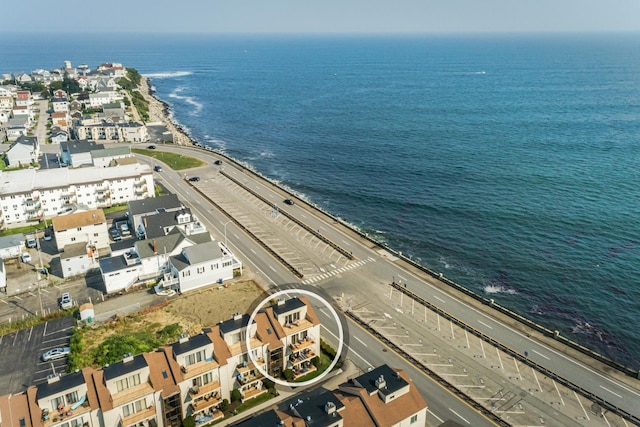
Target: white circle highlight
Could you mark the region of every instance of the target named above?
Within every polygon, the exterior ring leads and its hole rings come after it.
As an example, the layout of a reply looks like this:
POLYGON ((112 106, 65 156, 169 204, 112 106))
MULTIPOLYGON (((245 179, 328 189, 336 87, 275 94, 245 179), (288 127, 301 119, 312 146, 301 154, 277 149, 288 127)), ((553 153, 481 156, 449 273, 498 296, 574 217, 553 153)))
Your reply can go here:
POLYGON ((247 327, 247 332, 250 332, 250 326, 255 322, 255 317, 262 308, 269 301, 281 295, 296 294, 301 294, 310 296, 318 300, 326 306, 334 317, 339 328, 339 332, 338 336, 339 342, 335 357, 325 371, 317 377, 307 381, 297 383, 284 381, 271 376, 258 364, 251 351, 252 350, 250 342, 251 338, 249 333, 246 334, 245 341, 247 352, 251 361, 261 374, 275 383, 287 387, 300 387, 310 385, 319 381, 331 372, 340 358, 344 342, 344 335, 343 326, 337 313, 331 304, 330 304, 321 296, 316 293, 307 290, 299 289, 287 289, 271 294, 258 305, 251 315, 247 327))

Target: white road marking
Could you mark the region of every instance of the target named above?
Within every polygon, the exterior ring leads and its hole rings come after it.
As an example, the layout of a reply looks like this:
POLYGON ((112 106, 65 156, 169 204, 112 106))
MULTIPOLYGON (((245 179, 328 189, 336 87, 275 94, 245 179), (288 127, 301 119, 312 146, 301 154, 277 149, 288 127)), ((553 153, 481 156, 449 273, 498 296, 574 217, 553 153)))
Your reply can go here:
POLYGON ((480 320, 478 320, 478 324, 479 323, 490 329, 493 329, 493 327, 480 320))
POLYGON ((600 387, 603 389, 616 396, 619 398, 622 398, 622 396, 616 393, 601 385, 600 387))
MULTIPOLYGON (((373 367, 374 366, 370 363, 354 350, 347 346, 344 347, 348 347, 350 351, 351 352, 359 358, 366 363, 367 366, 373 367)), ((339 340, 339 337, 338 337, 334 334, 327 328, 323 325, 321 323, 321 327, 323 328, 337 340, 339 340)))
POLYGON ((531 350, 535 353, 548 360, 550 360, 550 358, 539 352, 535 350, 531 350))
POLYGON ((435 298, 442 302, 442 303, 446 303, 447 302, 443 299, 435 295, 434 294, 434 298, 435 298))
POLYGON ((468 424, 470 424, 471 423, 455 411, 453 409, 449 408, 450 411, 464 421, 468 424))
POLYGON ((275 268, 272 266, 268 266, 275 272, 276 272, 275 268))
POLYGON ((367 347, 369 346, 357 337, 355 335, 354 338, 355 339, 360 342, 360 343, 366 347, 367 347))
POLYGON ((444 423, 443 419, 442 419, 435 414, 429 410, 426 411, 432 416, 436 418, 440 424, 444 423))
POLYGON ((250 250, 253 254, 257 255, 257 254, 251 247, 250 250))
POLYGON ((31 327, 30 330, 28 338, 28 340, 29 342, 33 331, 33 327, 31 327))

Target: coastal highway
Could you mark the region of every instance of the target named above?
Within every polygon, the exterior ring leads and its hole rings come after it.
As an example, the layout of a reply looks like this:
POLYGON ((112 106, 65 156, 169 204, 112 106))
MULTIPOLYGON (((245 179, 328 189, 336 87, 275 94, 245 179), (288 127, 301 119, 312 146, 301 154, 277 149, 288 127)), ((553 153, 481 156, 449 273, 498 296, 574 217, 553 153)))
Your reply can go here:
MULTIPOLYGON (((449 418, 466 425, 483 426, 496 426, 492 422, 418 370, 398 355, 390 351, 382 352, 383 344, 352 323, 348 327, 351 338, 349 346, 345 349, 348 358, 364 373, 369 368, 385 363, 391 366, 404 369, 429 403, 428 420, 429 425, 438 425, 449 418), (379 352, 371 354, 370 348, 380 348, 379 352)), ((279 264, 254 241, 248 238, 230 221, 216 210, 210 207, 204 199, 180 178, 184 176, 165 167, 163 172, 157 174, 156 179, 170 191, 180 195, 181 199, 186 203, 204 224, 222 240, 226 234, 229 246, 246 264, 250 264, 250 269, 260 275, 268 284, 273 286, 295 282, 290 272, 279 264)), ((326 319, 320 320, 330 325, 330 329, 322 330, 328 334, 328 341, 336 345, 338 331, 334 324, 326 319)), ((144 157, 139 157, 139 161, 150 164, 158 164, 158 162, 144 157)), ((325 312, 317 307, 322 316, 326 316, 325 312)))
MULTIPOLYGON (((444 285, 433 279, 413 273, 401 266, 393 256, 347 230, 340 224, 303 203, 281 208, 299 218, 311 227, 349 251, 359 260, 375 260, 350 272, 348 280, 343 273, 330 272, 330 265, 319 266, 316 272, 305 273, 302 282, 322 287, 334 295, 338 292, 352 295, 353 300, 366 301, 371 294, 384 295, 389 292, 388 284, 393 279, 462 321, 509 347, 549 370, 558 373, 575 384, 636 417, 640 416, 640 397, 637 381, 617 375, 610 375, 596 363, 585 356, 575 359, 548 345, 542 343, 522 332, 522 327, 515 328, 508 322, 498 316, 488 307, 479 307, 467 299, 461 298, 444 285), (366 289, 351 285, 366 283, 366 289)), ((189 185, 178 178, 184 178, 184 173, 171 172, 167 167, 160 177, 169 190, 177 193, 194 208, 201 219, 207 219, 211 231, 215 230, 220 237, 226 234, 232 249, 271 285, 295 282, 297 278, 238 229, 234 223, 215 209, 189 185)), ((224 159, 224 172, 249 186, 267 200, 280 204, 287 195, 283 191, 264 181, 257 179, 250 173, 224 159)), ((216 178, 220 183, 219 170, 211 165, 188 173, 201 176, 204 184, 215 184, 216 178)), ((214 157, 208 152, 191 148, 162 146, 162 149, 179 152, 201 158, 211 164, 214 157)), ((452 412, 445 410, 439 416, 450 417, 452 412)), ((158 163, 152 160, 145 160, 153 164, 158 163)))

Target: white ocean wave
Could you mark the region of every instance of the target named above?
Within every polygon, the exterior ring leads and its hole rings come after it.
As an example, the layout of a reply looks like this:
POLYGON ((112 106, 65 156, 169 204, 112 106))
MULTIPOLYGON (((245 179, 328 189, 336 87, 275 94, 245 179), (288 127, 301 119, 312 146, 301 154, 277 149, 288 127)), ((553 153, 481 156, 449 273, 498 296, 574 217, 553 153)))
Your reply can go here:
POLYGON ((195 108, 188 114, 195 116, 199 114, 203 107, 203 104, 195 100, 193 97, 189 96, 180 95, 179 93, 183 91, 185 87, 177 87, 172 93, 168 95, 171 98, 178 99, 183 101, 188 104, 192 105, 195 108))
POLYGON ((496 285, 486 285, 483 289, 486 294, 495 294, 502 293, 506 294, 513 295, 517 294, 517 291, 514 289, 502 286, 496 285))
POLYGON ((142 76, 149 78, 154 78, 159 79, 170 78, 181 77, 190 75, 194 74, 190 71, 176 71, 174 72, 164 72, 154 73, 142 74, 142 76))

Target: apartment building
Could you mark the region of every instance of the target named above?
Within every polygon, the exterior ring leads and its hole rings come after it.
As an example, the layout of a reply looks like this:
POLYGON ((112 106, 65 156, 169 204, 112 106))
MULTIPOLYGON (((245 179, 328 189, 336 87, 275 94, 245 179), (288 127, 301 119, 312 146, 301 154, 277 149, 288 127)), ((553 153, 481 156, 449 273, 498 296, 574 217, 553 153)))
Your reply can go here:
MULTIPOLYGON (((253 324, 249 325, 249 316, 237 314, 230 319, 209 328, 194 336, 181 336, 177 342, 147 353, 137 355, 125 354, 122 360, 98 369, 86 368, 76 372, 49 378, 46 383, 30 387, 23 393, 0 396, 0 421, 3 425, 33 427, 101 427, 106 426, 129 427, 179 427, 184 418, 192 415, 197 425, 209 423, 224 416, 218 407, 224 399, 230 400, 232 389, 239 389, 243 400, 247 400, 267 392, 262 376, 249 357, 244 338, 249 337, 254 360, 265 368, 273 339, 279 339, 281 349, 288 342, 296 342, 293 331, 274 338, 276 329, 283 333, 285 326, 276 324, 277 317, 266 315, 270 307, 258 313, 253 324), (270 338, 259 336, 267 333, 270 338)), ((298 307, 292 310, 305 310, 307 318, 313 310, 305 298, 294 299, 281 302, 281 307, 298 307)), ((320 335, 314 336, 319 343, 320 335)), ((363 379, 362 384, 369 384, 363 379)))
POLYGON ((24 223, 30 221, 36 221, 70 211, 73 206, 82 205, 90 209, 104 208, 116 204, 153 197, 155 192, 153 175, 149 165, 135 164, 106 168, 89 167, 80 169, 63 168, 42 170, 28 169, 13 171, 0 171, 0 222, 7 226, 24 223))

